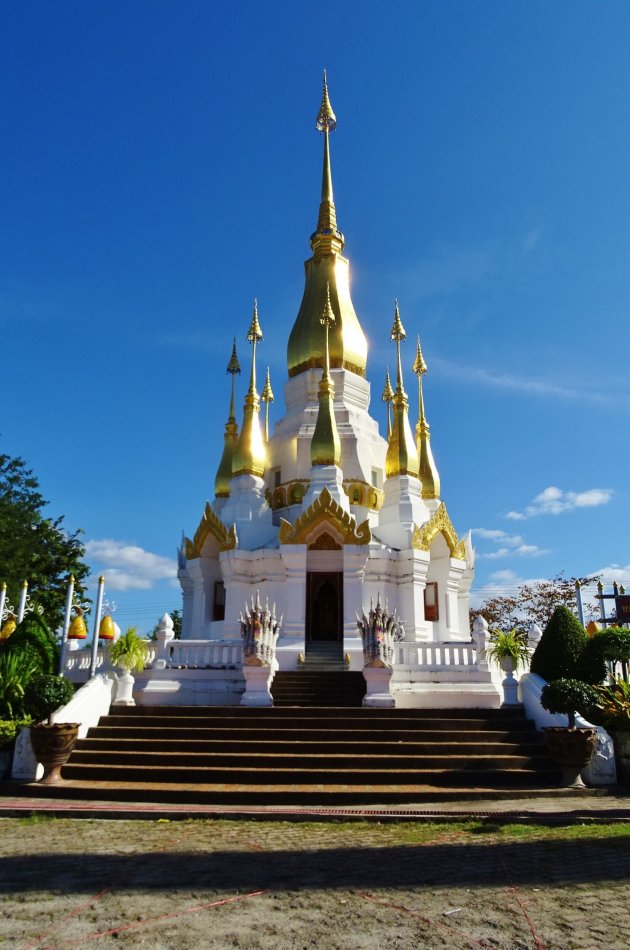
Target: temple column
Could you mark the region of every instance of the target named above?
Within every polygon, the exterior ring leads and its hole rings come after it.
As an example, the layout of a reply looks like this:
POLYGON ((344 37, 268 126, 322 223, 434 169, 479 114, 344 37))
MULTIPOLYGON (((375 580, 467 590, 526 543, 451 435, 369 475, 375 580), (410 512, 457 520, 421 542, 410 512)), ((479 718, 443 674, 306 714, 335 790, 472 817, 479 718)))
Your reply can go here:
POLYGON ((284 617, 279 640, 285 640, 291 638, 300 640, 304 643, 305 633, 306 589, 307 548, 305 544, 289 544, 280 546, 280 552, 286 571, 286 593, 284 617))
POLYGON ((206 601, 205 580, 203 575, 201 559, 197 558, 187 562, 186 568, 191 589, 190 593, 192 602, 190 630, 187 634, 188 638, 200 639, 204 637, 207 617, 206 608, 206 601))
POLYGON ((398 613, 405 630, 405 639, 409 641, 421 641, 430 639, 430 628, 425 620, 424 609, 424 596, 430 560, 429 552, 412 549, 405 551, 401 551, 398 563, 398 613))
POLYGON ((182 639, 190 639, 193 635, 193 598, 194 594, 193 585, 193 581, 189 573, 188 567, 178 570, 178 577, 183 593, 182 624, 182 639))
POLYGON ((240 639, 241 631, 239 618, 247 603, 251 602, 252 582, 250 570, 250 562, 239 556, 239 551, 233 549, 221 553, 220 557, 225 589, 225 618, 223 624, 223 639, 240 639))
POLYGON ((357 637, 357 627, 356 614, 362 617, 363 609, 363 585, 365 574, 365 570, 369 556, 369 550, 367 546, 353 545, 345 545, 343 549, 343 579, 344 586, 343 595, 343 608, 344 618, 343 629, 344 639, 357 637))
POLYGON ((468 640, 470 636, 469 630, 460 630, 460 607, 459 598, 463 577, 466 567, 465 561, 451 558, 446 584, 446 639, 468 640))

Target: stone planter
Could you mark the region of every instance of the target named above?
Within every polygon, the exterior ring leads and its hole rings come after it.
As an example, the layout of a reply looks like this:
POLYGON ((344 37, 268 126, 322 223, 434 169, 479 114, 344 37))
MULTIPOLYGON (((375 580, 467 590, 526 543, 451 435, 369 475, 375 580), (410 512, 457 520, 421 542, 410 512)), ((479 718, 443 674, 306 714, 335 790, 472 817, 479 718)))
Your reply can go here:
POLYGON ((574 728, 550 726, 542 729, 550 753, 555 763, 562 771, 562 785, 566 787, 584 787, 580 772, 589 763, 596 744, 597 730, 593 728, 574 728))
POLYGON ((135 701, 133 697, 133 689, 135 680, 131 673, 126 669, 122 669, 120 673, 116 676, 116 684, 115 697, 113 701, 113 706, 131 706, 135 705, 135 701))
POLYGON ((615 754, 615 760, 617 772, 617 778, 618 784, 630 785, 630 730, 620 731, 615 732, 612 736, 615 754))
POLYGON ((41 780, 42 784, 56 784, 63 781, 60 771, 67 761, 76 744, 79 727, 79 723, 38 723, 30 726, 30 735, 32 748, 36 759, 41 763, 44 769, 44 774, 41 780))

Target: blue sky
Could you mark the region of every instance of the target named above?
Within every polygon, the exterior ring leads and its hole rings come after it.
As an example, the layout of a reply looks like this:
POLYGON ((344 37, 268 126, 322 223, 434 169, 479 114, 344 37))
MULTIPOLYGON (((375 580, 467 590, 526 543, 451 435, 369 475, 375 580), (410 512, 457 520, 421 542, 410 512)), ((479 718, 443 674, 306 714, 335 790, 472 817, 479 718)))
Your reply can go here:
POLYGON ((605 579, 630 582, 628 395, 630 268, 630 5, 625 2, 341 2, 327 9, 300 2, 222 4, 168 0, 57 3, 5 0, 0 10, 2 173, 0 177, 0 344, 3 357, 0 450, 29 460, 55 515, 64 514, 69 528, 83 528, 93 569, 105 571, 119 622, 147 627, 181 599, 174 578, 174 553, 183 529, 192 535, 212 490, 229 402, 227 363, 234 332, 243 363, 249 355, 245 337, 255 295, 265 338, 259 349, 260 366, 270 365, 275 396, 271 420, 282 414, 286 341, 300 302, 308 240, 317 220, 322 142, 314 131, 324 65, 339 125, 331 143, 337 215, 351 263, 353 300, 370 344, 368 375, 373 385, 373 413, 385 426, 381 395, 385 365, 394 361, 389 336, 395 296, 408 334, 406 382, 416 412, 415 380, 410 371, 418 332, 430 371, 425 384, 426 406, 444 499, 460 535, 472 527, 478 555, 475 587, 480 595, 509 589, 523 579, 605 571, 605 579))

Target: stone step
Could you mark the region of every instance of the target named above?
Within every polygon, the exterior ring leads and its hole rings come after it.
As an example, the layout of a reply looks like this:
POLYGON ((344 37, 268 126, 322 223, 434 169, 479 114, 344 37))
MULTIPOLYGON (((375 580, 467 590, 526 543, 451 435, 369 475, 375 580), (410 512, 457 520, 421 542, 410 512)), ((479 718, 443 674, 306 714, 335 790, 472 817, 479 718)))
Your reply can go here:
POLYGON ((552 785, 557 778, 557 770, 540 768, 488 769, 484 768, 392 769, 292 768, 194 767, 176 767, 167 769, 146 765, 127 765, 74 764, 74 755, 62 771, 62 776, 67 779, 109 782, 146 783, 156 778, 156 770, 161 782, 186 785, 197 784, 226 784, 244 786, 251 784, 376 786, 383 785, 430 785, 438 787, 502 787, 518 785, 552 785))
POLYGON ((400 754, 402 745, 406 755, 456 755, 467 753, 478 755, 539 755, 542 747, 539 741, 532 741, 528 733, 528 741, 516 742, 505 741, 437 742, 413 741, 402 742, 377 739, 365 741, 351 738, 345 741, 333 739, 316 741, 293 738, 289 741, 280 740, 274 736, 253 739, 247 736, 240 739, 222 738, 209 738, 205 739, 184 737, 176 739, 163 738, 162 734, 146 739, 132 737, 126 738, 108 738, 93 730, 94 734, 77 742, 77 750, 95 752, 101 751, 170 753, 174 752, 211 754, 233 752, 292 754, 343 754, 349 752, 353 754, 392 755, 400 754))
MULTIPOLYGON (((225 718, 235 717, 257 721, 265 717, 274 719, 285 718, 287 714, 286 710, 277 710, 273 707, 254 708, 243 706, 163 706, 137 705, 132 707, 120 706, 112 707, 107 718, 118 719, 125 718, 134 720, 155 717, 172 719, 180 717, 193 718, 225 718)), ((371 718, 378 719, 448 720, 490 720, 527 722, 522 709, 441 709, 419 708, 392 708, 384 709, 364 707, 349 711, 344 710, 344 717, 351 717, 361 721, 371 718)), ((327 710, 314 713, 307 708, 299 712, 304 719, 316 717, 329 716, 333 718, 338 714, 334 706, 327 710)))
POLYGON ((469 751, 458 754, 410 754, 406 751, 395 753, 358 753, 353 751, 312 753, 307 751, 283 753, 266 750, 211 752, 196 751, 168 752, 153 750, 89 750, 78 748, 72 758, 72 766, 99 765, 105 770, 111 766, 132 768, 145 765, 160 771, 179 769, 217 769, 278 770, 288 771, 309 769, 334 772, 341 770, 390 772, 403 770, 444 769, 486 770, 507 769, 533 769, 545 767, 547 759, 543 752, 527 756, 502 752, 491 755, 469 751))
MULTIPOLYGON (((305 730, 301 727, 251 728, 242 726, 226 727, 202 727, 194 730, 195 737, 201 741, 209 740, 232 741, 251 740, 255 742, 264 741, 279 741, 364 742, 404 742, 431 741, 436 743, 464 741, 466 735, 466 741, 513 742, 517 743, 532 741, 532 731, 523 728, 511 730, 475 730, 417 729, 394 728, 378 729, 374 724, 369 728, 356 729, 347 727, 333 728, 327 726, 315 727, 305 730)), ((116 726, 98 726, 88 730, 88 738, 101 737, 118 741, 129 739, 185 741, 191 737, 191 729, 161 725, 148 727, 116 726)))

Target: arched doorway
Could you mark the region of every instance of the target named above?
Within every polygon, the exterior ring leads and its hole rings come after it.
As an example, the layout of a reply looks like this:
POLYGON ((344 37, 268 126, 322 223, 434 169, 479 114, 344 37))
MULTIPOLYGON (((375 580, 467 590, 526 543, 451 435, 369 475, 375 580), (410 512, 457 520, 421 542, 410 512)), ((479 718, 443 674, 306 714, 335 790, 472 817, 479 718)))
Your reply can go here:
POLYGON ((307 572, 306 636, 305 649, 307 655, 324 654, 329 657, 341 659, 343 652, 343 572, 307 572))

